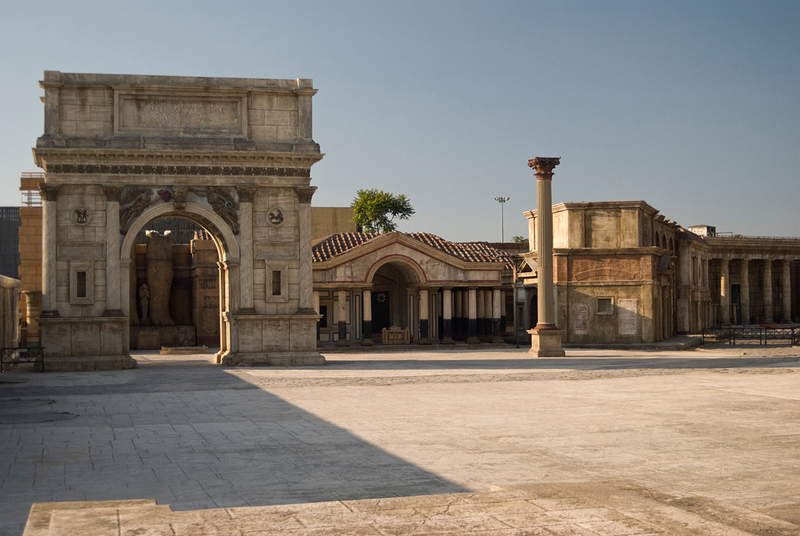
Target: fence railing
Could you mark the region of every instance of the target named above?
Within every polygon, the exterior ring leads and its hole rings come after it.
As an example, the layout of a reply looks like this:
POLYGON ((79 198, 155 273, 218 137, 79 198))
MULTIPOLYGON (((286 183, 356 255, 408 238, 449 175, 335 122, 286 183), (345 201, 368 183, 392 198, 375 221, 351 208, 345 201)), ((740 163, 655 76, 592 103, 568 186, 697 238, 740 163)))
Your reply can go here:
POLYGON ((760 345, 767 345, 769 340, 789 340, 791 345, 797 345, 800 341, 800 327, 787 327, 763 324, 756 326, 736 326, 713 328, 707 328, 702 331, 703 342, 710 341, 722 341, 727 340, 730 345, 736 345, 736 341, 751 341, 758 340, 760 345))

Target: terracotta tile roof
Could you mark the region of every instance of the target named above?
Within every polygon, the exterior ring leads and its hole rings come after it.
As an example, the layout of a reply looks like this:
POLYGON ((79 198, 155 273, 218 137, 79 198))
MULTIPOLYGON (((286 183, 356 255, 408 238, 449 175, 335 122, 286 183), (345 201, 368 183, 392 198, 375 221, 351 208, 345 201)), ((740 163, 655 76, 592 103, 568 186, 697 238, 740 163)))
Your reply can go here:
MULTIPOLYGON (((447 241, 431 233, 400 233, 406 236, 466 262, 503 262, 509 269, 513 267, 512 257, 507 253, 490 246, 485 242, 465 242, 459 243, 447 241)), ((312 252, 313 262, 324 262, 372 240, 382 235, 375 233, 350 233, 335 234, 320 240, 312 245, 312 252)))

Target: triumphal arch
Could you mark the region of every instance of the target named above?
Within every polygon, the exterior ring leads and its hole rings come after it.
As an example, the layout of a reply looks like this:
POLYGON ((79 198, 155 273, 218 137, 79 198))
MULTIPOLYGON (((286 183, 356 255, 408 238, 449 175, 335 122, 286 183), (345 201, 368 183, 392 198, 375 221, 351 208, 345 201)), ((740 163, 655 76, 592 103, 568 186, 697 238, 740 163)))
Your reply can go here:
POLYGON ((136 280, 134 247, 137 234, 155 219, 176 216, 193 221, 207 231, 218 253, 219 363, 301 365, 325 363, 316 349, 316 313, 313 307, 310 202, 316 188, 310 185, 310 168, 324 156, 312 138, 312 97, 316 93, 311 80, 240 79, 62 73, 47 70, 40 85, 44 90, 45 128, 33 151, 36 164, 46 172, 40 187, 43 205, 43 285, 40 324, 50 370, 83 370, 135 367, 135 361, 130 357, 131 331, 147 318, 168 325, 167 316, 157 314, 165 299, 158 297, 166 273, 156 257, 148 266, 144 282, 136 280))

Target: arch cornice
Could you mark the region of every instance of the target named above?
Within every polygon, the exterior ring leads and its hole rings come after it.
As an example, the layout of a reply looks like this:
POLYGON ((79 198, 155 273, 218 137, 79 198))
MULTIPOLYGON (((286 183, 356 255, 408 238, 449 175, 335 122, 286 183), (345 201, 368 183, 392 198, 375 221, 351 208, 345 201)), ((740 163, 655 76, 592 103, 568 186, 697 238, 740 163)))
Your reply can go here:
POLYGON ((417 278, 417 281, 409 283, 415 283, 419 284, 427 282, 427 278, 425 273, 421 266, 413 259, 407 256, 396 254, 392 254, 379 259, 369 267, 366 279, 366 283, 372 283, 376 272, 383 266, 392 263, 400 263, 410 268, 414 273, 417 278))
POLYGON ((130 254, 137 235, 147 223, 160 217, 180 217, 192 220, 203 226, 208 226, 210 232, 221 245, 220 259, 228 261, 239 260, 240 252, 238 241, 227 223, 218 215, 210 209, 196 203, 187 202, 184 210, 177 211, 172 203, 160 204, 144 211, 131 225, 122 244, 120 255, 122 261, 130 260, 130 254))

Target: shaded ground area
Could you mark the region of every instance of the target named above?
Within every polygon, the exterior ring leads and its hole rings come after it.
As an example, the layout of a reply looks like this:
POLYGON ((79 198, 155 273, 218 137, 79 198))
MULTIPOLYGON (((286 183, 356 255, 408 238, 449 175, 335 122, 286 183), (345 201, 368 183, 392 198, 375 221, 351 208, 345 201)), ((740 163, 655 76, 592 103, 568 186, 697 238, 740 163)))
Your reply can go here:
MULTIPOLYGON (((662 503, 711 521, 716 515, 738 526, 736 534, 782 534, 781 523, 800 523, 800 351, 790 347, 731 348, 721 345, 708 351, 639 353, 616 350, 569 350, 567 359, 530 360, 524 350, 394 352, 328 355, 329 365, 311 368, 225 368, 211 365, 208 356, 142 356, 138 370, 92 373, 10 374, 21 382, 0 382, 0 505, 7 514, 0 522, 0 534, 19 534, 33 502, 138 499, 155 499, 174 511, 474 492, 573 482, 581 501, 598 501, 592 490, 602 482, 624 482, 628 493, 662 503)), ((583 525, 568 534, 647 534, 618 527, 605 531, 583 525)), ((621 515, 631 515, 618 505, 609 507, 621 515)))

